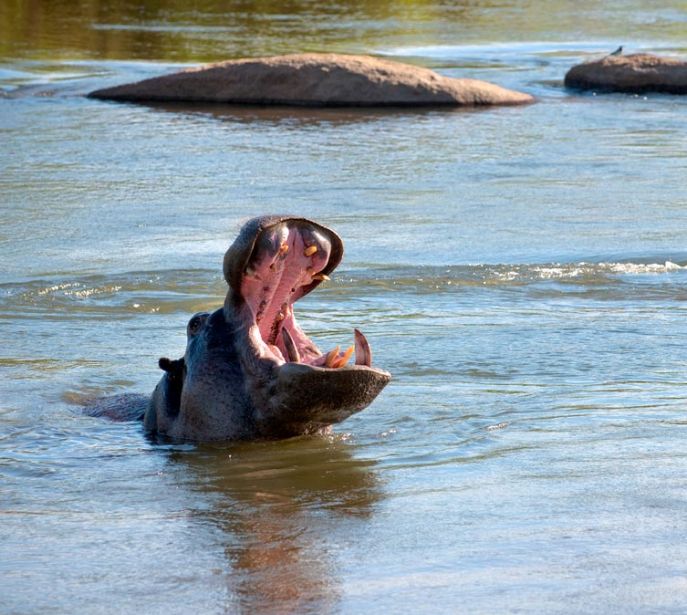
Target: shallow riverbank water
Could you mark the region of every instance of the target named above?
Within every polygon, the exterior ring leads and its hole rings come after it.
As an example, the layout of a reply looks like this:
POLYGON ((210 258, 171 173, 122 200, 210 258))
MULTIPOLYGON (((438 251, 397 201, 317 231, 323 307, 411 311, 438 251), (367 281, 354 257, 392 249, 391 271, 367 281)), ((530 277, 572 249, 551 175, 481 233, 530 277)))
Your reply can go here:
POLYGON ((0 610, 4 613, 418 613, 573 613, 682 612, 687 598, 687 494, 687 119, 684 98, 667 96, 583 95, 562 89, 568 66, 617 47, 683 55, 687 14, 678 1, 648 9, 640 2, 590 3, 440 3, 231 3, 130 3, 115 11, 92 0, 81 4, 20 2, 0 11, 0 336, 0 610), (221 258, 245 218, 268 212, 295 212, 336 228, 346 243, 345 260, 330 282, 297 305, 300 323, 322 348, 349 343, 357 325, 372 343, 375 363, 391 371, 395 379, 371 407, 336 428, 333 438, 236 445, 159 444, 145 439, 139 426, 82 417, 77 403, 95 395, 152 389, 159 377, 157 358, 183 352, 186 321, 194 311, 217 307, 225 296, 221 258), (375 53, 435 68, 446 74, 481 78, 534 94, 540 102, 528 107, 470 111, 307 110, 110 104, 84 98, 87 91, 205 61, 269 53, 328 50, 375 53))

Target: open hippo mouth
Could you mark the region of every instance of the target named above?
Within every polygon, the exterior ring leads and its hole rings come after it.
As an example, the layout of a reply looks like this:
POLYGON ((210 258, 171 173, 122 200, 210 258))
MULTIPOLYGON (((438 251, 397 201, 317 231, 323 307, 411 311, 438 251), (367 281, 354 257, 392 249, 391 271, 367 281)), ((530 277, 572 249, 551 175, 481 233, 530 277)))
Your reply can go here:
POLYGON ((354 330, 354 345, 344 351, 338 348, 322 353, 298 325, 294 313, 294 303, 328 278, 343 256, 343 243, 334 231, 304 218, 270 216, 253 219, 246 223, 224 257, 224 275, 229 287, 223 308, 196 314, 187 323, 187 343, 184 357, 174 360, 164 357, 157 363, 164 372, 151 396, 121 395, 101 399, 88 412, 95 416, 107 416, 124 420, 141 419, 147 432, 177 439, 200 441, 271 439, 326 432, 333 425, 370 405, 390 380, 390 373, 371 366, 372 356, 368 342, 358 330, 354 330), (348 364, 355 350, 355 365, 348 364))
POLYGON ((253 402, 262 431, 268 432, 270 424, 278 424, 281 431, 288 420, 285 415, 291 416, 296 431, 307 432, 338 422, 367 406, 390 380, 390 374, 371 366, 372 355, 369 343, 359 329, 354 329, 354 344, 344 350, 335 348, 323 353, 301 328, 295 317, 294 304, 326 279, 343 257, 343 243, 335 232, 308 219, 289 217, 262 217, 248 221, 224 257, 224 275, 230 288, 224 308, 226 320, 245 332, 250 356, 243 356, 250 381, 263 383, 264 395, 255 395, 257 386, 251 386, 253 402), (354 352, 354 364, 349 364, 354 352))
POLYGON ((323 354, 297 323, 294 311, 294 303, 325 280, 342 259, 344 245, 334 232, 313 222, 300 219, 287 219, 273 222, 255 233, 255 240, 250 248, 241 245, 239 249, 248 253, 247 260, 237 259, 234 253, 228 254, 224 264, 228 283, 243 299, 249 311, 251 341, 259 350, 261 357, 273 359, 277 364, 290 362, 335 369, 344 367, 349 361, 355 349, 355 364, 370 367, 372 357, 369 344, 359 329, 354 329, 354 345, 342 351, 337 347, 323 354))

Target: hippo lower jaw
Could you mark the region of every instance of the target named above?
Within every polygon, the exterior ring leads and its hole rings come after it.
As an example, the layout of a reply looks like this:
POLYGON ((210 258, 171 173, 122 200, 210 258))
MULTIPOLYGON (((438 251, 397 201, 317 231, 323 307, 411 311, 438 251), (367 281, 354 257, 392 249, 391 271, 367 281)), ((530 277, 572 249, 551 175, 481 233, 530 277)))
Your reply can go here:
POLYGON ((321 431, 369 405, 390 380, 390 373, 372 367, 372 353, 366 338, 358 329, 354 329, 354 344, 343 352, 337 347, 323 354, 295 320, 294 303, 325 280, 341 259, 343 252, 342 242, 333 231, 305 219, 271 217, 253 220, 252 242, 236 241, 225 257, 224 273, 230 288, 224 307, 226 322, 243 340, 236 345, 243 362, 247 386, 255 412, 255 428, 262 437, 280 437, 321 431), (355 351, 355 365, 347 365, 355 351))

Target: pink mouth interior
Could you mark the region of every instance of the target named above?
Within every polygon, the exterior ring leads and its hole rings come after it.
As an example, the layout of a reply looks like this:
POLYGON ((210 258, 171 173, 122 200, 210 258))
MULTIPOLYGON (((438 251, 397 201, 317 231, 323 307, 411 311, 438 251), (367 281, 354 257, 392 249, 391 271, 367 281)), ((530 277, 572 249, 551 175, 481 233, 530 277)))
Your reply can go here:
POLYGON ((259 237, 241 283, 241 293, 252 313, 253 319, 252 337, 261 345, 261 352, 279 362, 295 361, 312 365, 324 365, 326 358, 297 324, 292 306, 306 291, 313 282, 323 279, 320 273, 328 264, 332 247, 328 238, 313 227, 302 225, 283 223, 263 231, 259 237), (291 339, 293 343, 290 349, 284 337, 291 339), (287 336, 281 330, 286 328, 287 336))

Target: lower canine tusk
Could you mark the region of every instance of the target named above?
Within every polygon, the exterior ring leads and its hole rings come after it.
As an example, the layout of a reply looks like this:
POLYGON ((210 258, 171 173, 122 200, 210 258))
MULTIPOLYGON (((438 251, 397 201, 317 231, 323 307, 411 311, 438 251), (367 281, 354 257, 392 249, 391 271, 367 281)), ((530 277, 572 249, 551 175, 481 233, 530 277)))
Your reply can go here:
POLYGON ((354 329, 355 349, 355 364, 370 367, 372 360, 372 353, 368 342, 363 334, 358 329, 354 329))

